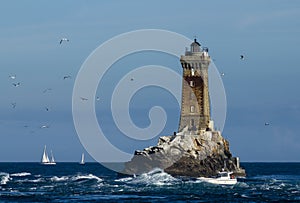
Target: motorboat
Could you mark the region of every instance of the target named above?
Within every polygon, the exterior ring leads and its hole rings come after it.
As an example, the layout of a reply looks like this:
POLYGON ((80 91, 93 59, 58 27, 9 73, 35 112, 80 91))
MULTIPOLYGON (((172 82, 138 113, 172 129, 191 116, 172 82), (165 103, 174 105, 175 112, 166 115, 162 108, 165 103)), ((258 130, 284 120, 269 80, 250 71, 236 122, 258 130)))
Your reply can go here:
POLYGON ((233 174, 233 172, 230 172, 222 170, 220 173, 219 171, 216 177, 207 178, 205 177, 199 177, 196 179, 209 183, 221 185, 235 185, 237 182, 237 180, 233 174))

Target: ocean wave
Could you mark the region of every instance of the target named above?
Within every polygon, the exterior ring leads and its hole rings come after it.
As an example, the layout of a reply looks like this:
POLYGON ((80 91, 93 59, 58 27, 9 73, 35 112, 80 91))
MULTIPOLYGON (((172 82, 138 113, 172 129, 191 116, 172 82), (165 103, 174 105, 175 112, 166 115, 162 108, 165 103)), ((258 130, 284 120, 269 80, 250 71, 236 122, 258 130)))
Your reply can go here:
POLYGON ((0 176, 0 184, 3 185, 7 184, 7 181, 8 183, 11 179, 9 174, 7 173, 2 173, 1 171, 0 176))
POLYGON ((42 189, 51 189, 55 187, 55 185, 45 185, 40 187, 42 189))
POLYGON ((102 179, 92 174, 87 174, 89 175, 77 175, 71 178, 72 181, 85 180, 89 180, 94 179, 98 181, 99 182, 103 181, 102 179))
POLYGON ((286 190, 287 188, 292 189, 293 189, 293 186, 291 184, 287 184, 282 182, 272 182, 268 183, 265 183, 261 185, 260 184, 260 188, 259 186, 260 190, 268 190, 266 191, 271 190, 286 190))
POLYGON ((138 184, 155 185, 160 185, 158 186, 165 185, 173 185, 173 184, 178 182, 179 180, 166 173, 161 169, 160 168, 156 168, 151 171, 147 173, 144 173, 138 176, 131 179, 123 179, 123 182, 126 182, 132 184, 138 184))
POLYGON ((125 178, 121 178, 114 181, 118 182, 127 182, 132 180, 134 178, 132 177, 127 177, 125 178))
POLYGON ((39 179, 29 180, 28 179, 23 181, 26 182, 26 181, 29 182, 37 183, 41 182, 45 182, 46 181, 42 178, 37 178, 39 179))
POLYGON ((255 176, 248 179, 252 180, 250 179, 259 180, 270 180, 274 182, 279 181, 286 180, 290 181, 288 180, 300 180, 300 176, 298 175, 258 175, 260 176, 255 176))
POLYGON ((247 183, 243 182, 239 182, 238 180, 237 185, 238 187, 245 188, 249 188, 250 187, 247 183))
POLYGON ((50 178, 50 180, 56 182, 65 181, 69 179, 69 177, 65 176, 60 177, 56 176, 54 176, 50 178))
POLYGON ((15 179, 14 182, 21 183, 34 183, 45 182, 46 180, 42 178, 37 178, 39 179, 15 179))
POLYGON ((28 176, 32 174, 28 172, 20 172, 22 173, 18 173, 10 174, 10 176, 21 177, 28 176))

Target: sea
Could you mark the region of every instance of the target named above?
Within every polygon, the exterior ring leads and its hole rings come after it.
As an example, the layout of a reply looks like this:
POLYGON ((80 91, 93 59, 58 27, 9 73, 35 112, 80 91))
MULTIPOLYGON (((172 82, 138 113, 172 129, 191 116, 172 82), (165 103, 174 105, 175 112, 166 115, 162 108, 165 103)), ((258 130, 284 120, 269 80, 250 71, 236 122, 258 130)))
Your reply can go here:
POLYGON ((147 173, 137 176, 126 176, 110 170, 98 163, 86 163, 84 166, 77 163, 58 163, 55 165, 42 165, 38 163, 0 163, 0 202, 300 202, 300 163, 241 163, 241 166, 246 169, 247 175, 245 178, 238 178, 238 183, 233 186, 228 186, 214 185, 200 181, 194 178, 174 177, 166 173, 161 169, 155 169, 147 173))

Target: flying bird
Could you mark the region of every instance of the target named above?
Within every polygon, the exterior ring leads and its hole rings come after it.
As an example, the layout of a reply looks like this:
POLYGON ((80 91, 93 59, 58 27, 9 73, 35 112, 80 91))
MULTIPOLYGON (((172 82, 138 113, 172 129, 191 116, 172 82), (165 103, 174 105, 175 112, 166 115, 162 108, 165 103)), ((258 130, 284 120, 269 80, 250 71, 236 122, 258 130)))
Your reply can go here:
POLYGON ((16 87, 19 87, 20 86, 20 82, 16 83, 14 83, 12 84, 16 87))
POLYGON ((45 128, 49 128, 51 126, 47 125, 43 125, 39 128, 43 128, 41 129, 45 128))
POLYGON ((99 101, 100 101, 100 97, 97 97, 96 100, 99 101))
POLYGON ((225 73, 221 73, 221 76, 225 76, 225 73))
POLYGON ((48 88, 44 90, 43 93, 45 93, 52 90, 51 88, 48 88))
POLYGON ((13 106, 11 107, 16 108, 16 102, 14 102, 10 104, 13 106))
POLYGON ((132 81, 134 81, 134 78, 129 79, 132 81))
POLYGON ((65 76, 62 78, 65 80, 66 79, 70 79, 72 77, 69 75, 65 76))
POLYGON ((9 78, 13 80, 16 79, 16 75, 10 75, 9 78))
POLYGON ((267 122, 266 121, 265 126, 269 126, 271 124, 267 122))
POLYGON ((243 60, 244 60, 245 56, 244 58, 244 55, 240 55, 240 59, 243 60))
POLYGON ((51 110, 47 107, 45 107, 45 110, 47 111, 51 110))
POLYGON ((62 38, 60 41, 60 45, 61 44, 65 41, 68 42, 70 40, 66 38, 62 38))
POLYGON ((89 99, 82 97, 79 98, 83 101, 87 101, 89 99))

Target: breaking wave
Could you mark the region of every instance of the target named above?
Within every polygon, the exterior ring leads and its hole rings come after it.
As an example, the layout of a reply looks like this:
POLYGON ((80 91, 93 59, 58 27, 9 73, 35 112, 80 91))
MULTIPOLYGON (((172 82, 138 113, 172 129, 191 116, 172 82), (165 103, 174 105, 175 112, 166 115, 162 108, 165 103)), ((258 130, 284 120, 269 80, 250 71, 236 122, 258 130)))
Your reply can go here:
POLYGON ((22 173, 18 173, 10 174, 10 176, 20 177, 29 176, 32 174, 28 172, 20 172, 22 173))
POLYGON ((69 179, 67 176, 57 177, 59 176, 54 176, 50 178, 51 181, 56 182, 65 181, 69 179))
POLYGON ((180 180, 177 179, 166 173, 161 169, 160 168, 156 168, 151 171, 147 173, 144 173, 140 175, 135 177, 132 177, 122 178, 115 181, 120 182, 124 182, 130 184, 134 184, 153 185, 172 185, 179 182, 180 180))
POLYGON ((0 184, 3 185, 7 184, 7 181, 8 183, 11 179, 9 174, 8 173, 4 173, 0 172, 0 184))
POLYGON ((98 182, 104 181, 102 179, 92 174, 87 174, 89 175, 81 175, 69 176, 65 176, 57 177, 59 176, 54 176, 50 178, 51 181, 55 182, 70 181, 68 180, 74 181, 91 180, 96 180, 98 182))
POLYGON ((36 183, 45 182, 47 181, 43 178, 40 178, 36 179, 29 179, 19 180, 16 182, 25 182, 26 183, 27 182, 32 183, 36 183))
POLYGON ((71 180, 75 181, 82 180, 90 180, 94 179, 98 181, 99 182, 103 181, 102 180, 102 179, 92 174, 87 174, 89 175, 78 175, 71 178, 71 180))

